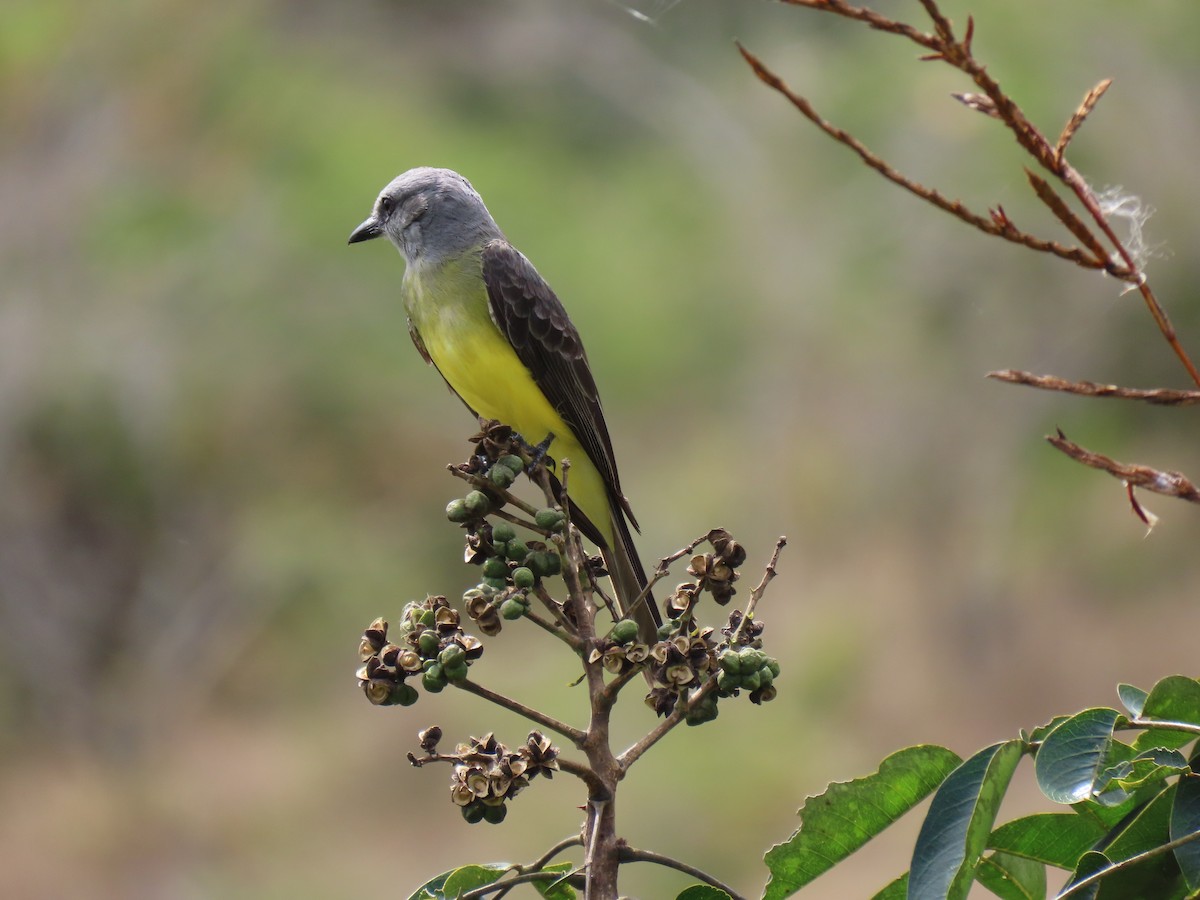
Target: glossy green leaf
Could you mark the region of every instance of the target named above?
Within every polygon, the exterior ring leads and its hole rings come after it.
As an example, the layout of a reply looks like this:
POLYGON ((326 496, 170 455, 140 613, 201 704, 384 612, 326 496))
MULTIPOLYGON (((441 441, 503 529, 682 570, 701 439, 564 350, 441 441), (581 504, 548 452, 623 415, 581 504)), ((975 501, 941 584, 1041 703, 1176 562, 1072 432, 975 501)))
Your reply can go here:
POLYGON ((1179 674, 1161 679, 1148 694, 1141 716, 1148 718, 1182 722, 1200 726, 1200 681, 1179 674))
MULTIPOLYGON (((1200 775, 1189 774, 1179 780, 1171 810, 1169 825, 1170 840, 1175 841, 1191 835, 1200 835, 1200 775)), ((1190 889, 1200 891, 1200 840, 1193 840, 1174 849, 1175 858, 1190 889)))
POLYGON ((448 871, 436 876, 411 894, 407 900, 453 900, 465 891, 494 883, 509 870, 510 864, 497 863, 485 866, 477 865, 470 865, 448 871))
POLYGON ((1144 751, 1120 765, 1123 773, 1115 779, 1124 790, 1132 791, 1155 780, 1161 780, 1171 776, 1190 771, 1187 760, 1178 750, 1163 748, 1152 748, 1144 751))
POLYGON ((993 745, 978 752, 953 772, 936 792, 914 848, 908 894, 909 900, 959 900, 966 897, 975 876, 976 868, 984 852, 994 819, 1013 773, 1022 756, 1024 745, 1021 741, 1010 741, 993 745))
MULTIPOLYGON (((539 894, 547 900, 576 900, 578 894, 574 887, 563 879, 554 881, 536 881, 531 883, 539 894)), ((563 878, 578 869, 575 863, 568 861, 546 866, 541 870, 545 872, 556 873, 563 878)))
POLYGON ((700 884, 696 884, 688 887, 678 894, 676 900, 732 900, 731 896, 726 892, 708 885, 700 884))
POLYGON ((950 750, 935 745, 920 745, 902 750, 884 759, 876 773, 848 782, 830 784, 822 794, 808 798, 799 813, 802 818, 802 825, 787 842, 775 846, 766 854, 765 861, 771 874, 764 897, 768 900, 789 896, 861 847, 924 799, 961 763, 960 758, 950 750))
MULTIPOLYGON (((1169 819, 1176 786, 1171 785, 1122 823, 1110 836, 1102 854, 1094 852, 1085 853, 1072 879, 1072 884, 1112 863, 1119 863, 1163 846, 1169 839, 1169 819)), ((1185 896, 1186 891, 1178 865, 1171 853, 1160 853, 1128 867, 1116 869, 1102 879, 1097 887, 1085 889, 1081 896, 1094 897, 1098 900, 1128 900, 1132 898, 1151 898, 1162 900, 1185 896)))
MULTIPOLYGON (((1144 719, 1200 725, 1200 682, 1185 676, 1169 676, 1156 684, 1147 697, 1141 715, 1144 719)), ((1161 727, 1151 727, 1142 732, 1134 741, 1134 747, 1139 750, 1148 749, 1152 747, 1179 748, 1196 740, 1197 734, 1161 727)))
POLYGON ((1146 691, 1129 684, 1121 683, 1118 687, 1118 695, 1123 705, 1131 717, 1137 717, 1141 715, 1148 695, 1146 691))
POLYGON ((995 852, 985 856, 981 861, 976 874, 977 881, 993 893, 1004 900, 1045 900, 1047 883, 1045 866, 1030 859, 1001 852, 995 852))
POLYGON ((1047 798, 1055 802, 1069 804, 1093 798, 1110 781, 1102 774, 1113 762, 1114 729, 1121 716, 1117 711, 1105 708, 1096 708, 1083 711, 1069 718, 1048 734, 1038 750, 1035 762, 1035 772, 1039 786, 1047 798))
POLYGON ((1102 838, 1106 829, 1092 818, 1070 813, 1041 813, 1010 821, 998 827, 989 838, 988 847, 1070 871, 1076 868, 1080 856, 1102 838))

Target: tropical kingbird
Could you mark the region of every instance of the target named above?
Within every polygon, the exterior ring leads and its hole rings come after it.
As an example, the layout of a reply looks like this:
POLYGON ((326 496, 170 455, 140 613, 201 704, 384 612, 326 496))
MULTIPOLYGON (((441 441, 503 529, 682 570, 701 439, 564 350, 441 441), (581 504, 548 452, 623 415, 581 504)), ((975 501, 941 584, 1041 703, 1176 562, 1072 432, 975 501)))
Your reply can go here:
MULTIPOLYGON (((507 424, 531 444, 550 437, 548 457, 571 461, 569 488, 573 523, 599 548, 611 578, 620 610, 625 614, 648 583, 628 526, 638 524, 620 487, 615 458, 598 393, 581 340, 559 299, 525 257, 507 241, 479 195, 465 178, 452 170, 420 167, 398 176, 380 192, 370 216, 350 234, 350 244, 386 235, 407 262, 401 290, 412 340, 425 360, 437 369, 450 388, 476 416, 507 424)), ((653 642, 660 617, 651 597, 632 610, 642 641, 653 642)))

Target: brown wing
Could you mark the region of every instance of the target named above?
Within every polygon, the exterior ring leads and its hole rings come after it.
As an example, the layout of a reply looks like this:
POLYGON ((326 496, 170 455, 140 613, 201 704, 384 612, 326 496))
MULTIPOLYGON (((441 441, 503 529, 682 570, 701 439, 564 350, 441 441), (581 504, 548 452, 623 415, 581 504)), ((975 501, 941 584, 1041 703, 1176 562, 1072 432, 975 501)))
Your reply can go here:
MULTIPOLYGON (((638 523, 621 491, 612 447, 596 387, 582 343, 561 302, 527 259, 507 242, 497 239, 485 245, 482 252, 482 272, 489 299, 491 315, 554 408, 572 430, 604 481, 613 509, 622 511, 636 529, 638 523)), ((544 436, 525 435, 527 440, 535 442, 544 436)), ((595 541, 598 535, 587 535, 595 541)))

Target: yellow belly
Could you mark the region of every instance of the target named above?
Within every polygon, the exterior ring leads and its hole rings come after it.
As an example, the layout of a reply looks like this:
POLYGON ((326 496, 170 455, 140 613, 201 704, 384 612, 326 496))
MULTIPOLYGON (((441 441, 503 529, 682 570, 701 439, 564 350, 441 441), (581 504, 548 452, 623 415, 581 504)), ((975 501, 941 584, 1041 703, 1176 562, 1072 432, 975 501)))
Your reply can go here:
POLYGON ((568 490, 571 499, 612 543, 610 508, 602 478, 572 431, 553 408, 508 341, 488 315, 486 291, 479 276, 466 272, 441 273, 437 279, 425 278, 409 287, 406 307, 428 354, 446 381, 471 409, 482 417, 497 420, 517 430, 528 443, 537 444, 550 434, 555 436, 547 454, 554 460, 570 459, 568 490), (431 280, 435 280, 439 289, 431 289, 431 280))

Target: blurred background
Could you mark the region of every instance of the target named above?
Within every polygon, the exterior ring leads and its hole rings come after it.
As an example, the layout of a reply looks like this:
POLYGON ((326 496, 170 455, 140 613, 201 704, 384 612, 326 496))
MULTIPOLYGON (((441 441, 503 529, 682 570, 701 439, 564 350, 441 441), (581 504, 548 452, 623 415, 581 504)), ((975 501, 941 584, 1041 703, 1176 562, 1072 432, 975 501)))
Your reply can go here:
MULTIPOLYGON (((1052 428, 1112 457, 1200 475, 1194 414, 1038 393, 985 380, 987 370, 1010 367, 1135 386, 1188 386, 1140 301, 1104 278, 979 235, 880 180, 754 79, 732 45, 735 37, 898 168, 982 210, 1000 203, 1019 226, 1066 238, 1027 190, 1016 145, 1000 126, 949 98, 970 85, 899 40, 812 12, 745 0, 249 2, 7 0, 0 12, 0 896, 36 898, 308 898, 397 895, 458 862, 531 858, 578 827, 579 786, 566 776, 536 784, 513 804, 506 827, 467 826, 446 800, 447 773, 405 764, 418 729, 437 722, 452 742, 491 729, 518 743, 528 726, 453 691, 405 710, 369 707, 352 679, 362 627, 431 592, 457 596, 474 581, 442 506, 462 489, 441 469, 465 456, 473 422, 411 348, 397 294, 403 263, 388 245, 344 246, 385 182, 412 165, 452 166, 472 179, 502 227, 558 291, 586 339, 647 559, 659 558, 718 524, 750 547, 743 597, 781 533, 791 540, 760 613, 784 670, 776 703, 727 703, 716 724, 675 732, 630 775, 620 802, 629 842, 697 861, 752 896, 765 880, 760 853, 792 832, 804 796, 873 770, 886 754, 914 742, 938 742, 965 754, 1064 712, 1116 702, 1115 683, 1194 672, 1199 511, 1178 501, 1144 497, 1163 522, 1148 538, 1114 480, 1067 461, 1041 440, 1052 428)), ((944 3, 957 24, 976 15, 976 54, 1052 136, 1097 80, 1116 81, 1073 145, 1073 161, 1097 188, 1119 184, 1157 211, 1147 224, 1151 278, 1193 356, 1200 352, 1197 175, 1200 6, 1147 7, 1107 0, 1026 8, 999 0, 944 3)), ((571 718, 573 663, 530 629, 510 627, 487 648, 481 680, 571 718)), ((812 897, 865 896, 905 869, 916 820, 813 886, 812 897)), ((635 866, 624 890, 645 898, 671 896, 685 881, 635 866)), ((624 741, 653 723, 631 694, 619 710, 624 741)), ((1006 817, 1041 808, 1024 767, 1006 817)), ((915 2, 895 9, 923 26, 915 2)))

